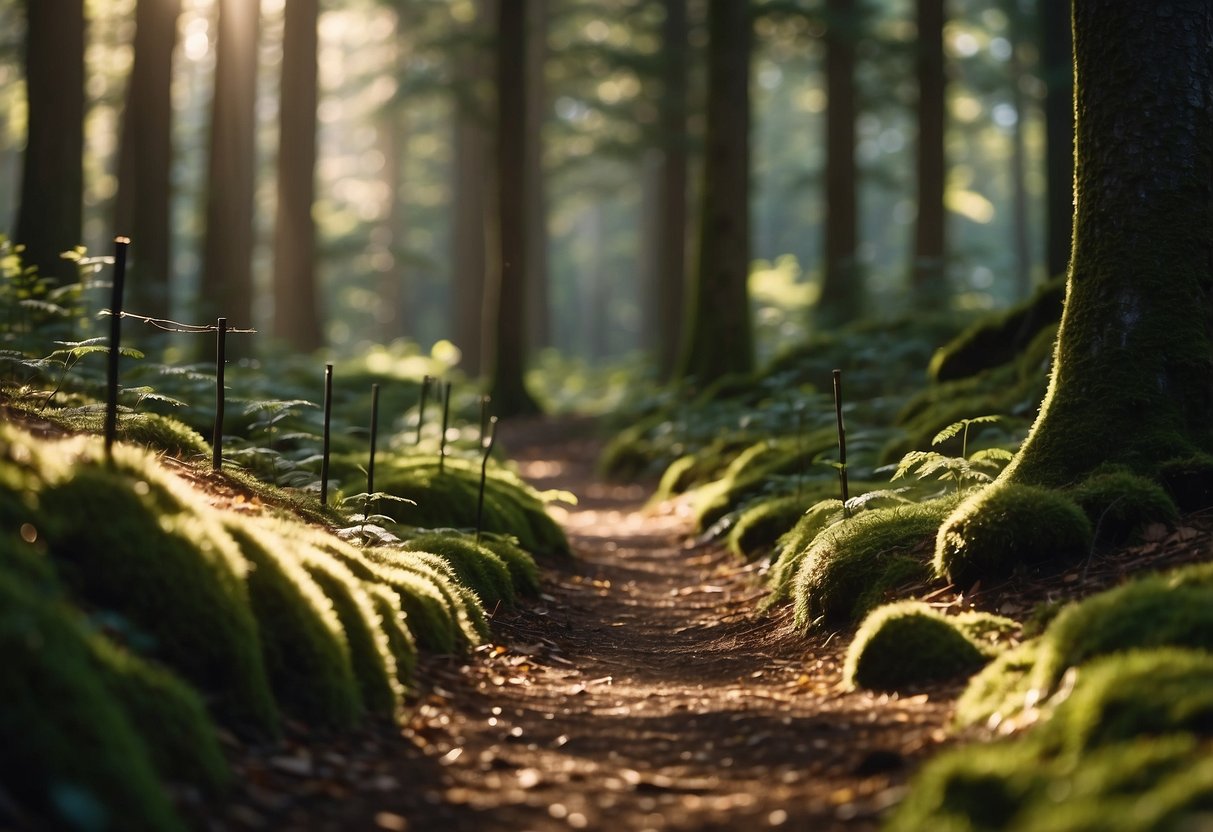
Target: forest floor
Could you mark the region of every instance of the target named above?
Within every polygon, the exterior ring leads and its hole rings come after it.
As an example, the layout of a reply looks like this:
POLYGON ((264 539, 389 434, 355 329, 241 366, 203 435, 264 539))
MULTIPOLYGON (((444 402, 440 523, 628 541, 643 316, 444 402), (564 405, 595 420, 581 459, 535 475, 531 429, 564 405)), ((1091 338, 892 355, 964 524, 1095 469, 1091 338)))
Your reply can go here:
POLYGON ((648 486, 603 484, 592 475, 600 444, 584 422, 516 424, 503 433, 502 444, 534 486, 569 490, 580 498, 576 507, 554 508, 571 538, 573 559, 545 562, 542 595, 493 614, 494 641, 468 657, 424 657, 406 726, 380 725, 330 741, 297 727, 285 746, 263 749, 242 747, 229 737, 237 770, 237 796, 224 810, 207 810, 201 824, 212 829, 561 830, 872 829, 882 810, 897 799, 910 772, 943 741, 958 684, 903 698, 842 690, 841 669, 847 638, 795 635, 785 614, 756 612, 763 591, 755 567, 738 563, 720 545, 694 546, 687 508, 677 502, 647 506, 648 486))

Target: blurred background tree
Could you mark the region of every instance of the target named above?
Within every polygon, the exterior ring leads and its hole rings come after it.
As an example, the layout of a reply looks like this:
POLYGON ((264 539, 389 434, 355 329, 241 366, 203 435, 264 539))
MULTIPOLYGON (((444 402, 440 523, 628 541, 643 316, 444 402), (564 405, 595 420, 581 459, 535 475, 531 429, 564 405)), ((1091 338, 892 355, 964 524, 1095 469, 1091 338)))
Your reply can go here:
MULTIPOLYGON (((458 349, 463 370, 477 378, 499 361, 484 303, 500 225, 521 222, 524 369, 559 359, 601 366, 645 355, 653 378, 669 376, 683 331, 691 238, 701 222, 710 42, 708 0, 533 0, 528 3, 517 83, 533 106, 495 116, 496 53, 501 0, 332 0, 236 2, 220 0, 97 0, 61 4, 0 0, 0 228, 30 247, 33 263, 64 274, 57 252, 81 243, 104 252, 115 232, 132 235, 132 300, 147 314, 250 322, 294 349, 352 351, 399 340, 410 349, 458 349), (492 199, 497 130, 521 131, 520 183, 492 199)), ((756 0, 739 6, 751 17, 748 195, 731 198, 749 218, 748 301, 730 300, 752 322, 757 360, 847 320, 910 316, 924 285, 932 291, 928 309, 961 316, 1007 304, 1065 267, 1069 247, 1072 171, 1068 4, 1039 0, 756 0)))

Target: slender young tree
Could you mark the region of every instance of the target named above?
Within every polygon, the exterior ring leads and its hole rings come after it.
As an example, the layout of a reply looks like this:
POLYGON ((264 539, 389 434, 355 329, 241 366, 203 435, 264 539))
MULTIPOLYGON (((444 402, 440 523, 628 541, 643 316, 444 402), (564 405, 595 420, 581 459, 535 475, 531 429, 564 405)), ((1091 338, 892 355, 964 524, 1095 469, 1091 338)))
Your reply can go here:
POLYGON ((918 82, 918 131, 916 147, 917 194, 917 213, 911 284, 916 305, 923 309, 933 309, 946 302, 948 292, 946 273, 946 214, 944 200, 946 173, 945 145, 946 89, 943 42, 943 31, 945 20, 945 0, 916 0, 917 42, 916 71, 918 82))
POLYGON ((729 373, 750 371, 753 365, 753 343, 747 287, 750 239, 749 208, 749 82, 752 27, 750 3, 733 0, 709 0, 708 87, 703 185, 697 261, 688 304, 688 319, 680 375, 705 385, 729 373))
POLYGON ((1065 274, 1069 262, 1073 225, 1074 171, 1074 79, 1071 45, 1071 0, 1048 0, 1037 4, 1042 40, 1042 70, 1046 91, 1044 107, 1046 127, 1046 259, 1049 277, 1065 274))
POLYGON ((25 5, 27 25, 25 57, 28 110, 27 144, 23 161, 21 192, 14 239, 25 246, 25 264, 36 266, 41 274, 75 280, 74 271, 59 255, 82 242, 84 81, 85 17, 83 0, 27 0, 25 5))
POLYGON ((253 213, 255 151, 255 105, 260 8, 260 0, 218 0, 217 55, 209 150, 205 234, 200 305, 205 318, 226 317, 233 328, 252 324, 252 286, 251 265, 254 242, 253 213))
POLYGON ((316 269, 316 229, 312 212, 315 196, 316 145, 318 90, 318 38, 319 0, 293 0, 285 5, 281 90, 277 190, 278 197, 272 284, 274 304, 273 335, 294 349, 307 352, 320 348, 324 342, 317 302, 316 269))
POLYGON ((827 0, 827 17, 825 69, 828 107, 826 116, 826 211, 823 278, 820 298, 814 311, 814 319, 818 327, 836 326, 854 319, 861 311, 863 299, 863 284, 857 261, 858 219, 857 167, 855 160, 856 132, 855 58, 859 11, 856 0, 827 0))
POLYGON ((130 308, 142 314, 166 318, 170 310, 171 240, 172 99, 171 94, 173 54, 177 41, 177 26, 181 11, 181 0, 138 0, 133 62, 127 88, 119 158, 118 188, 115 203, 114 233, 130 237, 134 240, 127 266, 130 308))
POLYGON ((1075 228, 1064 309, 1048 394, 1028 438, 996 484, 959 508, 940 531, 940 545, 963 552, 968 528, 998 528, 999 514, 984 515, 986 502, 1009 482, 1061 489, 1075 484, 1101 466, 1122 466, 1167 484, 1185 509, 1213 505, 1213 282, 1213 80, 1213 8, 1207 0, 1171 0, 1163 5, 1126 0, 1075 0, 1073 16, 1076 112, 1075 228))
POLYGON ((485 291, 486 317, 492 321, 492 352, 490 368, 490 392, 498 415, 507 417, 537 413, 540 409, 525 386, 528 334, 526 314, 527 246, 526 212, 521 206, 527 205, 526 142, 527 85, 525 77, 528 3, 524 0, 512 0, 499 5, 497 28, 497 67, 496 182, 498 259, 489 275, 485 291))

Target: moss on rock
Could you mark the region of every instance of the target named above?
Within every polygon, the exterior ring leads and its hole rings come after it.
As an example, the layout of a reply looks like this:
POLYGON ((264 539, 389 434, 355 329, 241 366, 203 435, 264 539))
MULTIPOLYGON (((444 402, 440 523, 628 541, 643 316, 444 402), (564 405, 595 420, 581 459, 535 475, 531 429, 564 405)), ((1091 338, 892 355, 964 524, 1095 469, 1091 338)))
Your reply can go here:
POLYGON ((730 530, 727 539, 728 548, 736 556, 744 560, 750 560, 772 552, 779 538, 791 530, 814 502, 807 497, 792 495, 759 501, 744 510, 730 530))
POLYGON ((844 682, 848 687, 896 691, 915 690, 924 683, 947 679, 974 672, 989 660, 978 644, 952 622, 923 603, 908 601, 880 606, 865 618, 847 652, 844 670, 844 682))
POLYGON ((1057 566, 1070 563, 1088 555, 1092 540, 1091 524, 1080 508, 1070 499, 1059 492, 1001 481, 972 495, 957 507, 938 530, 934 564, 936 574, 965 589, 978 582, 1006 578, 1019 567, 1057 566))
POLYGON ((1178 510, 1164 489, 1156 482, 1123 469, 1098 471, 1075 487, 1066 492, 1079 506, 1090 520, 1094 529, 1095 543, 1104 546, 1114 546, 1130 540, 1152 523, 1161 523, 1173 527, 1179 520, 1178 510))
POLYGON ((835 624, 856 620, 884 601, 886 592, 913 581, 930 577, 930 545, 942 520, 955 504, 955 496, 949 496, 932 501, 862 512, 821 532, 809 546, 797 571, 792 592, 795 608, 795 622, 800 629, 808 629, 818 619, 835 624))
POLYGON ((407 551, 427 552, 442 557, 451 567, 461 582, 472 588, 487 605, 502 602, 510 605, 514 598, 514 585, 508 564, 492 550, 475 542, 471 537, 452 532, 448 533, 429 533, 407 540, 404 545, 407 551))

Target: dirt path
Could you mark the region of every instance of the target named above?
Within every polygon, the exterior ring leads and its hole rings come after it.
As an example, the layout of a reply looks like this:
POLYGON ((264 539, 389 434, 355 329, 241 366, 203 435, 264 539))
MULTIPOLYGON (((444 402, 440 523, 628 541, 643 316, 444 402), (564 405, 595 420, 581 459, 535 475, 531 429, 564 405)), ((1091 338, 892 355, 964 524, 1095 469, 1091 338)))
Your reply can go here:
POLYGON ((272 828, 455 830, 653 830, 875 828, 877 813, 895 799, 909 769, 942 739, 952 691, 902 700, 839 691, 842 641, 789 636, 785 621, 753 613, 759 590, 753 568, 741 568, 718 548, 688 549, 683 543, 688 521, 675 506, 644 511, 645 488, 598 485, 590 476, 596 444, 532 426, 504 437, 511 455, 535 485, 574 490, 581 504, 561 513, 577 556, 571 563, 547 564, 543 595, 537 605, 495 615, 496 644, 483 646, 474 660, 429 659, 420 671, 424 695, 401 739, 381 735, 364 738, 361 747, 320 753, 334 763, 330 786, 278 815, 272 828), (343 772, 336 764, 346 752, 354 765, 343 772))

